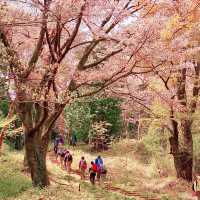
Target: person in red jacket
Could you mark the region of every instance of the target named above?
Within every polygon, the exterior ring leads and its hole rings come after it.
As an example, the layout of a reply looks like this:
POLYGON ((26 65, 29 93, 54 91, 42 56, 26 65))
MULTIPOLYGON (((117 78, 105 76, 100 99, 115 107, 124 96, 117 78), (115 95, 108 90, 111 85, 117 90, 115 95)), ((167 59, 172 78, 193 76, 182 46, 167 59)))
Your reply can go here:
POLYGON ((97 166, 96 165, 92 160, 91 165, 90 169, 89 167, 90 178, 90 182, 94 185, 95 183, 95 179, 97 171, 97 166))

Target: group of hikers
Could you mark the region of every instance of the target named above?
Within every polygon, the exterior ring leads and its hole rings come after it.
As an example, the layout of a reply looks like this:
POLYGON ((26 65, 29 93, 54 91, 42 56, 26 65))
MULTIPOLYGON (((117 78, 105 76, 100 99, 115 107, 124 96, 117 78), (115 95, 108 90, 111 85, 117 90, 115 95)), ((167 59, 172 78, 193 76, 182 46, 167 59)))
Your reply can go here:
MULTIPOLYGON (((55 138, 54 143, 54 151, 56 156, 56 160, 59 160, 61 167, 66 169, 69 172, 71 172, 71 165, 73 161, 73 157, 70 151, 65 148, 64 143, 64 137, 63 139, 62 135, 59 135, 55 138)), ((95 184, 95 180, 100 181, 101 176, 102 177, 105 177, 107 173, 102 157, 100 155, 93 161, 91 161, 91 165, 89 168, 89 177, 90 181, 93 185, 95 184)), ((78 166, 82 181, 83 180, 86 178, 86 173, 88 168, 87 163, 87 162, 84 156, 82 156, 79 162, 79 164, 78 166)), ((200 200, 200 176, 196 176, 192 186, 193 192, 194 190, 194 195, 197 196, 198 200, 200 200)), ((71 140, 70 143, 72 146, 76 146, 76 144, 77 140, 75 135, 73 135, 71 140)))
MULTIPOLYGON (((61 168, 65 168, 70 174, 71 171, 71 166, 73 161, 73 157, 70 151, 65 148, 64 144, 64 140, 62 136, 60 135, 59 135, 55 138, 54 143, 54 151, 56 156, 56 160, 60 162, 61 168)), ((107 172, 107 171, 103 162, 103 160, 100 155, 93 161, 91 161, 91 165, 89 168, 89 175, 90 181, 93 185, 95 184, 95 180, 100 181, 100 178, 105 176, 107 172)), ((81 177, 82 181, 83 180, 86 178, 86 174, 88 166, 87 167, 87 162, 84 156, 82 156, 79 163, 79 170, 81 177)), ((74 146, 74 142, 72 145, 74 146)))

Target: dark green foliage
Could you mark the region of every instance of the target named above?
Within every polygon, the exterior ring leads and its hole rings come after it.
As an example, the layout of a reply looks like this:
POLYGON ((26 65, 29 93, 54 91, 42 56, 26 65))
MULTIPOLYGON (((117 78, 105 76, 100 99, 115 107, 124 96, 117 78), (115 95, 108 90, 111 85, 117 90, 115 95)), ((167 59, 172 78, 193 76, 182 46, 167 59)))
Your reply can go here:
POLYGON ((17 132, 16 133, 16 129, 20 128, 22 125, 21 121, 18 117, 10 124, 9 125, 9 126, 7 130, 7 133, 5 137, 5 140, 4 140, 7 145, 8 143, 8 147, 9 145, 11 149, 20 150, 22 150, 24 146, 24 134, 22 130, 20 130, 17 132))
POLYGON ((81 101, 77 101, 73 103, 65 109, 65 117, 68 125, 71 129, 76 131, 78 140, 83 140, 81 141, 87 142, 88 141, 88 137, 90 126, 91 126, 92 116, 90 113, 90 109, 87 102, 81 101))
POLYGON ((11 149, 20 150, 22 150, 24 146, 24 134, 21 132, 20 132, 16 134, 12 134, 12 133, 7 135, 5 139, 5 143, 9 145, 11 149))
POLYGON ((6 117, 9 111, 9 104, 7 99, 4 99, 0 101, 0 109, 3 117, 6 117))
POLYGON ((115 135, 119 134, 122 127, 121 111, 120 106, 120 101, 119 99, 109 98, 105 98, 101 99, 94 99, 94 100, 89 102, 89 105, 91 113, 94 117, 93 120, 98 122, 101 121, 105 121, 111 124, 113 126, 111 126, 109 131, 110 135, 115 135))
POLYGON ((116 136, 120 133, 122 126, 121 112, 120 105, 120 101, 119 99, 109 98, 92 98, 90 99, 85 99, 81 101, 76 101, 69 106, 65 109, 65 115, 68 126, 77 132, 77 136, 79 140, 81 140, 85 142, 88 142, 88 136, 91 129, 93 123, 95 122, 104 121, 110 123, 111 125, 109 129, 109 135, 116 136))

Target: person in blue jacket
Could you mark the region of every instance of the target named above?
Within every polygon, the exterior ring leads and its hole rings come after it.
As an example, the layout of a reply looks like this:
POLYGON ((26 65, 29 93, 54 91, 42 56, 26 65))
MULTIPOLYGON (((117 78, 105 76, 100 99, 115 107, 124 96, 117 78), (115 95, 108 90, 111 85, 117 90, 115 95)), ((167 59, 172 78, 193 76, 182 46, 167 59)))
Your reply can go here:
POLYGON ((95 163, 97 167, 97 179, 99 182, 101 175, 101 174, 103 170, 103 161, 100 155, 95 159, 95 163))

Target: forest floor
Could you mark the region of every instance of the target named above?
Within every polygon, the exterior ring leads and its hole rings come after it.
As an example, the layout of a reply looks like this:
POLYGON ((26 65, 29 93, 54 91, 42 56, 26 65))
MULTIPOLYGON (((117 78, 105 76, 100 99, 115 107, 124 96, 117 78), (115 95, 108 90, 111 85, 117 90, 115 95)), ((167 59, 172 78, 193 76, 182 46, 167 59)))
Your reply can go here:
POLYGON ((73 156, 72 172, 69 174, 56 162, 52 151, 48 152, 47 164, 51 182, 51 186, 45 189, 41 190, 32 187, 30 177, 23 170, 23 152, 9 151, 7 147, 4 149, 4 153, 0 158, 0 200, 66 200, 140 200, 144 199, 153 200, 195 200, 195 197, 192 196, 191 185, 181 180, 175 179, 173 168, 173 163, 171 155, 167 154, 158 160, 155 159, 154 162, 148 163, 144 163, 135 151, 136 140, 124 140, 113 145, 111 150, 101 153, 108 170, 106 180, 102 181, 94 186, 91 185, 88 180, 83 181, 81 180, 77 170, 79 161, 81 156, 84 156, 89 164, 91 160, 94 160, 97 155, 96 153, 91 153, 86 145, 80 145, 75 148, 70 148, 73 156), (162 167, 162 163, 166 163, 167 161, 166 170, 162 167))

